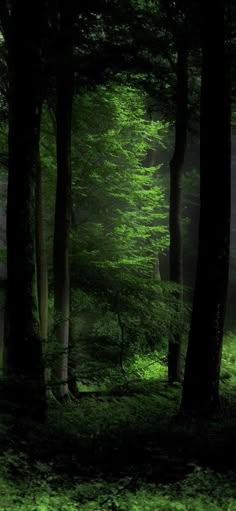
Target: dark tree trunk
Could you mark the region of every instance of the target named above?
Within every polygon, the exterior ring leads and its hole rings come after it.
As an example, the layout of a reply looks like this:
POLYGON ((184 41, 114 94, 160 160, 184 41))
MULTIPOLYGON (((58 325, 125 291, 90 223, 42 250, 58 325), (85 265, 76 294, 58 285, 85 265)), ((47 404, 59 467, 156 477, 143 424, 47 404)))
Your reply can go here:
MULTIPOLYGON (((169 220, 170 242, 170 281, 178 285, 179 289, 174 293, 174 297, 180 318, 182 314, 183 300, 183 257, 182 234, 182 173, 186 147, 188 123, 188 59, 187 42, 183 40, 179 43, 177 61, 177 66, 176 111, 175 134, 175 144, 173 156, 170 162, 170 209, 169 220)), ((168 376, 169 382, 181 381, 182 376, 181 351, 182 337, 180 333, 174 333, 170 336, 168 351, 168 376)))
POLYGON ((41 42, 44 7, 44 0, 36 0, 32 2, 12 2, 8 47, 8 59, 10 88, 9 93, 9 170, 7 216, 7 265, 8 269, 7 290, 8 333, 6 341, 6 357, 8 382, 7 393, 8 399, 13 401, 20 415, 43 419, 45 412, 45 396, 42 357, 42 349, 39 328, 39 319, 37 301, 35 261, 35 192, 40 124, 42 71, 41 66, 41 42))
MULTIPOLYGON (((79 390, 77 384, 77 376, 78 364, 77 357, 76 340, 74 327, 74 323, 72 318, 73 314, 72 307, 72 303, 70 299, 70 314, 69 337, 69 353, 68 370, 69 390, 72 396, 78 399, 79 395, 79 390)), ((71 203, 71 225, 72 229, 76 229, 77 225, 75 211, 73 207, 73 203, 71 203)))
MULTIPOLYGON (((4 354, 3 356, 4 348, 4 335, 5 311, 5 304, 1 303, 0 304, 0 374, 2 374, 3 368, 3 362, 4 354)), ((1 288, 0 291, 1 293, 1 288)))
MULTIPOLYGON (((36 185, 36 253, 37 275, 37 282, 38 302, 39 310, 40 330, 40 334, 43 342, 46 343, 48 335, 48 274, 47 253, 44 222, 44 207, 43 194, 42 173, 40 154, 38 158, 36 185)), ((46 363, 45 370, 45 380, 47 386, 50 381, 50 369, 46 363)))
POLYGON ((76 398, 80 397, 79 396, 79 392, 77 384, 77 367, 76 346, 76 340, 75 338, 73 326, 70 320, 69 341, 69 366, 68 370, 69 378, 68 377, 69 383, 69 390, 72 396, 76 398))
MULTIPOLYGON (((63 399, 67 397, 69 392, 68 381, 68 360, 69 338, 70 300, 69 252, 69 238, 71 218, 71 126, 73 95, 73 83, 74 79, 72 71, 65 73, 59 68, 57 71, 57 95, 56 116, 57 132, 56 136, 57 148, 57 180, 56 201, 55 220, 54 243, 54 291, 55 311, 58 317, 58 325, 56 333, 56 339, 58 347, 58 353, 56 362, 53 371, 53 381, 55 393, 59 399, 63 399)), ((72 55, 72 40, 73 14, 66 1, 63 0, 59 2, 60 8, 60 21, 59 50, 62 58, 67 59, 72 55)))
POLYGON ((219 405, 219 382, 222 346, 229 264, 230 202, 231 135, 230 102, 230 67, 225 42, 225 26, 224 17, 226 13, 226 1, 214 2, 213 12, 207 4, 203 2, 202 12, 203 22, 203 51, 201 101, 200 167, 200 217, 198 259, 194 299, 185 374, 182 402, 182 408, 186 411, 192 411, 198 414, 210 414, 215 412, 219 405), (211 22, 214 15, 214 23, 211 22))

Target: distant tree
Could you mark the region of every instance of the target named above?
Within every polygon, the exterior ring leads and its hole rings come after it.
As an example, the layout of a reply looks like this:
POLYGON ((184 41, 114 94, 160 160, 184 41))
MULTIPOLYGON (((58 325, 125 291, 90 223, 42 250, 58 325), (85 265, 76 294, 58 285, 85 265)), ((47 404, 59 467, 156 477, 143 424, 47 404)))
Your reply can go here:
MULTIPOLYGON (((68 381, 68 360, 69 338, 70 294, 69 255, 69 238, 71 218, 71 141, 73 92, 74 88, 74 74, 71 67, 66 73, 63 67, 59 61, 56 71, 56 133, 57 167, 57 183, 55 213, 53 258, 54 272, 54 300, 55 312, 58 317, 58 325, 56 331, 56 339, 58 347, 58 351, 52 369, 52 378, 54 391, 59 399, 63 399, 67 397, 69 392, 68 381)), ((67 0, 60 0, 59 6, 58 49, 59 54, 62 61, 72 57, 73 49, 72 39, 74 16, 73 9, 69 8, 67 0)))
MULTIPOLYGON (((48 335, 48 262, 46 238, 45 211, 45 207, 43 190, 42 163, 40 153, 38 156, 36 184, 36 193, 35 197, 36 201, 36 228, 35 232, 36 246, 36 257, 37 279, 37 289, 39 313, 40 329, 40 335, 44 344, 46 343, 48 335)), ((50 372, 48 366, 45 370, 45 378, 46 384, 49 383, 50 377, 50 372)))
POLYGON ((166 339, 167 331, 172 317, 172 325, 176 324, 173 314, 173 307, 169 316, 168 309, 170 295, 167 291, 167 283, 163 293, 162 284, 159 279, 155 279, 153 268, 156 264, 157 254, 164 254, 168 249, 169 240, 167 221, 167 209, 159 166, 145 166, 144 161, 148 149, 161 146, 164 142, 166 133, 166 123, 145 119, 145 95, 136 89, 127 86, 109 87, 101 86, 92 92, 85 92, 75 101, 73 140, 73 200, 74 222, 71 243, 72 278, 73 286, 95 295, 117 315, 117 323, 125 325, 126 336, 138 342, 142 339, 147 340, 153 348, 162 337, 166 339))
POLYGON ((228 25, 230 2, 225 0, 214 4, 214 11, 206 3, 202 3, 202 27, 203 47, 201 97, 200 170, 200 218, 197 272, 184 382, 182 401, 182 410, 208 414, 215 412, 219 405, 219 380, 228 277, 229 263, 230 208, 231 138, 230 83, 230 72, 228 38, 228 25), (214 13, 214 24, 211 18, 214 13))
POLYGON ((146 167, 143 163, 147 150, 155 144, 162 144, 166 133, 166 123, 145 120, 145 96, 133 88, 120 86, 111 88, 101 87, 92 92, 82 94, 75 104, 74 121, 73 162, 74 169, 73 178, 73 206, 75 219, 73 238, 77 256, 82 264, 108 269, 122 273, 133 271, 141 272, 151 278, 157 254, 166 250, 169 242, 166 221, 167 213, 159 166, 146 167))
MULTIPOLYGON (((178 296, 178 311, 181 317, 183 306, 183 236, 182 232, 183 214, 182 208, 183 168, 187 142, 188 123, 188 53, 187 14, 183 12, 184 22, 183 20, 184 27, 181 33, 177 35, 176 89, 176 106, 175 129, 175 138, 173 155, 170 162, 170 215, 169 219, 170 239, 170 281, 179 285, 179 289, 176 292, 178 296)), ((170 382, 181 381, 182 377, 182 337, 181 333, 177 333, 171 336, 169 343, 168 358, 168 377, 170 382)))

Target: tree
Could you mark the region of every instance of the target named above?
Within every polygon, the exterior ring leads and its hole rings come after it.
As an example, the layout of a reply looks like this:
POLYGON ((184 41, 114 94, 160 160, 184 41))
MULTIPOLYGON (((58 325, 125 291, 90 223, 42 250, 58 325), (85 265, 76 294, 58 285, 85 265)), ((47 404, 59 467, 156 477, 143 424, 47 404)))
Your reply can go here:
POLYGON ((152 167, 143 165, 143 161, 148 149, 156 143, 163 144, 166 128, 165 123, 145 120, 145 96, 135 89, 128 87, 113 87, 112 89, 100 86, 93 92, 84 92, 76 102, 73 149, 73 165, 75 170, 73 174, 73 206, 76 219, 74 233, 74 250, 76 246, 76 256, 83 266, 106 268, 120 273, 136 271, 146 275, 151 279, 157 253, 166 250, 168 246, 168 237, 166 221, 166 204, 158 166, 152 167))
MULTIPOLYGON (((58 325, 56 333, 56 338, 58 345, 58 353, 52 369, 52 377, 55 393, 59 399, 63 399, 67 397, 69 392, 68 383, 68 359, 69 337, 70 295, 69 254, 69 239, 71 216, 71 127, 74 81, 74 74, 71 68, 65 75, 65 72, 59 61, 56 73, 56 135, 57 157, 57 184, 55 213, 53 258, 54 262, 54 298, 55 312, 58 317, 58 325)), ((73 30, 73 22, 74 18, 73 9, 69 8, 66 0, 61 0, 59 3, 60 22, 58 38, 58 50, 62 60, 71 57, 73 52, 72 38, 73 30)))
POLYGON ((229 263, 230 209, 230 187, 231 153, 230 141, 231 131, 230 100, 230 72, 227 24, 225 20, 229 19, 229 1, 219 1, 214 4, 214 24, 212 24, 212 11, 209 5, 202 3, 202 28, 203 46, 201 98, 200 169, 200 216, 197 272, 184 382, 182 401, 182 410, 208 414, 213 412, 219 407, 219 379, 228 277, 229 263), (211 33, 208 32, 211 25, 211 33))
MULTIPOLYGON (((80 289, 93 296, 117 315, 118 309, 125 325, 127 344, 132 337, 137 345, 142 340, 149 340, 152 347, 156 346, 162 337, 166 339, 165 327, 173 320, 173 309, 168 313, 170 294, 165 290, 161 294, 162 284, 158 281, 153 285, 153 267, 158 253, 167 252, 169 242, 167 222, 167 209, 159 166, 144 165, 143 161, 148 149, 164 144, 167 128, 166 123, 146 119, 145 112, 146 96, 136 88, 110 85, 100 86, 91 91, 81 90, 80 97, 74 98, 73 113, 72 162, 73 226, 69 249, 72 269, 71 276, 73 296, 79 297, 80 289)), ((53 182, 54 165, 53 167, 54 148, 51 138, 52 127, 45 118, 42 133, 42 146, 43 164, 46 168, 45 176, 47 183, 44 189, 44 195, 47 202, 47 214, 49 218, 53 207, 52 185, 48 181, 50 173, 53 182)), ((75 339, 75 348, 71 347, 74 355, 81 340, 77 339, 76 324, 80 321, 82 304, 76 303, 76 310, 73 314, 71 324, 75 339)), ((76 372, 79 376, 84 369, 76 362, 76 372)), ((70 368, 74 365, 73 354, 70 361, 70 368)), ((50 222, 48 233, 53 229, 50 222)), ((69 374, 70 384, 73 376, 69 374)), ((74 301, 71 307, 75 310, 74 301)))
MULTIPOLYGON (((36 256, 37 278, 37 289, 39 313, 40 329, 40 335, 43 342, 46 343, 48 335, 48 271, 47 252, 45 226, 45 213, 43 192, 42 171, 42 164, 40 154, 38 156, 36 184, 36 228, 35 232, 36 240, 36 256)), ((46 385, 50 380, 50 371, 47 366, 45 369, 45 379, 46 385)))
POLYGON ((45 398, 41 341, 40 337, 36 285, 35 256, 35 189, 37 168, 42 94, 42 42, 45 5, 44 0, 37 0, 33 3, 24 1, 20 3, 11 2, 7 34, 9 86, 9 173, 7 207, 7 265, 8 269, 7 290, 7 307, 9 331, 6 342, 6 353, 8 388, 8 396, 18 407, 20 414, 43 420, 45 412, 45 398))
POLYGON ((144 159, 148 150, 156 145, 160 148, 166 137, 166 124, 160 121, 145 120, 145 95, 138 90, 127 86, 108 87, 100 86, 96 90, 83 93, 75 102, 73 138, 73 207, 75 219, 71 244, 73 289, 79 288, 96 297, 115 315, 115 321, 125 328, 126 348, 130 341, 135 345, 148 343, 154 349, 162 338, 166 342, 166 333, 171 320, 173 325, 176 321, 173 317, 173 306, 169 315, 168 309, 170 295, 167 291, 167 285, 154 278, 153 269, 158 255, 167 251, 169 240, 168 234, 166 206, 159 166, 144 165, 144 159))
MULTIPOLYGON (((183 178, 184 162, 187 144, 187 138, 189 127, 189 106, 192 101, 193 93, 189 91, 189 74, 191 46, 190 27, 193 29, 192 17, 193 5, 189 6, 185 0, 179 0, 176 2, 167 2, 163 0, 160 3, 160 8, 159 19, 161 23, 161 27, 165 26, 169 39, 165 54, 166 60, 170 63, 175 82, 171 88, 175 87, 174 103, 175 107, 174 122, 174 148, 172 157, 170 161, 170 199, 169 222, 170 241, 169 262, 169 275, 170 281, 178 285, 175 292, 175 297, 178 313, 181 319, 183 308, 183 231, 182 227, 183 219, 183 178)), ((183 332, 175 332, 170 336, 168 350, 168 378, 170 383, 182 380, 182 350, 183 332)))
MULTIPOLYGON (((183 247, 182 224, 182 182, 183 166, 186 149, 188 125, 188 51, 186 35, 178 42, 176 71, 177 75, 176 96, 175 144, 173 155, 170 164, 170 210, 169 219, 170 241, 170 281, 179 285, 176 298, 178 299, 178 310, 180 317, 183 306, 183 247)), ((171 336, 169 343, 168 358, 168 377, 170 382, 181 381, 182 377, 182 335, 179 333, 171 336)))

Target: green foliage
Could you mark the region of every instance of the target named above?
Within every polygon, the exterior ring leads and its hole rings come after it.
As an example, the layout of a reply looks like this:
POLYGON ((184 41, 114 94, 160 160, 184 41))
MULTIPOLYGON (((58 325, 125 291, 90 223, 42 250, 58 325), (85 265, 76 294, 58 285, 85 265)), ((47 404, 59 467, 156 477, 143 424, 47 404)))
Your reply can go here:
POLYGON ((235 406, 236 400, 236 353, 235 332, 227 332, 224 337, 223 351, 222 355, 221 378, 221 391, 223 396, 223 400, 231 406, 235 406))
MULTIPOLYGON (((72 159, 72 172, 73 217, 70 250, 72 293, 71 326, 73 333, 73 346, 70 352, 71 367, 74 374, 78 373, 80 381, 86 380, 86 372, 94 375, 94 379, 112 379, 116 373, 116 380, 121 382, 134 354, 159 349, 161 354, 166 349, 169 336, 177 331, 183 333, 187 324, 187 315, 180 315, 175 300, 175 287, 171 284, 161 282, 159 272, 159 256, 165 254, 169 243, 167 220, 167 201, 165 195, 165 184, 160 172, 160 166, 148 166, 148 152, 162 147, 166 140, 168 124, 147 119, 146 110, 147 97, 137 89, 127 86, 98 86, 92 91, 82 90, 80 96, 75 98, 73 116, 72 159), (76 369, 76 359, 80 361, 76 369), (93 351, 98 356, 93 358, 93 351)), ((41 155, 43 167, 49 261, 49 270, 51 270, 53 224, 51 213, 55 204, 55 122, 53 113, 44 108, 41 142, 41 155)), ((54 357, 56 348, 53 330, 48 344, 49 359, 54 357)), ((49 271, 50 282, 53 274, 49 271)), ((55 317, 51 322, 55 325, 55 317)))
POLYGON ((233 488, 234 481, 234 477, 230 478, 224 477, 207 470, 203 470, 199 467, 193 474, 177 486, 172 485, 161 488, 156 488, 156 486, 148 486, 137 491, 135 495, 130 491, 114 499, 115 503, 115 509, 125 511, 133 510, 134 511, 160 511, 218 511, 223 510, 227 511, 236 509, 236 494, 233 488))
POLYGON ((93 268, 106 276, 109 270, 109 280, 123 278, 125 273, 130 275, 138 273, 152 275, 154 262, 158 254, 168 247, 168 236, 165 222, 166 214, 166 206, 160 178, 158 180, 158 167, 145 167, 143 163, 148 149, 157 144, 162 144, 167 127, 160 122, 146 121, 144 97, 132 88, 124 87, 110 90, 100 86, 95 92, 82 95, 76 106, 75 113, 78 112, 78 118, 75 118, 74 143, 74 175, 73 180, 74 202, 76 219, 73 237, 76 248, 76 262, 89 274, 93 268))
POLYGON ((171 485, 164 487, 156 488, 156 486, 148 486, 137 491, 135 495, 131 492, 125 492, 125 495, 117 496, 115 509, 125 511, 133 510, 134 511, 139 511, 143 510, 148 511, 208 511, 218 511, 222 510, 227 511, 236 509, 236 493, 234 488, 235 480, 234 475, 226 477, 207 470, 202 470, 199 466, 195 471, 178 485, 171 485))
POLYGON ((236 503, 235 476, 229 473, 225 477, 210 470, 204 470, 200 467, 196 467, 192 474, 186 477, 181 483, 166 485, 144 485, 140 480, 136 485, 135 491, 131 489, 133 481, 132 475, 113 482, 107 482, 99 479, 68 486, 61 478, 55 475, 53 465, 36 462, 33 471, 28 459, 21 453, 8 451, 0 457, 0 466, 1 470, 0 487, 1 496, 0 511, 12 511, 16 509, 22 511, 75 511, 131 511, 235 511, 236 503), (20 479, 15 479, 14 470, 23 470, 24 476, 20 479))
POLYGON ((143 382, 152 380, 163 379, 167 379, 167 374, 166 357, 160 355, 160 351, 142 355, 140 354, 136 354, 133 359, 129 369, 130 374, 135 376, 141 378, 143 382))
MULTIPOLYGON (((96 338, 100 344, 107 339, 118 355, 122 348, 122 358, 126 359, 132 351, 144 346, 154 349, 166 345, 169 332, 169 325, 182 331, 182 326, 170 287, 160 282, 158 271, 158 257, 168 249, 169 239, 167 225, 167 204, 165 199, 164 186, 158 167, 145 166, 145 159, 149 150, 163 146, 168 126, 163 122, 146 119, 146 96, 136 89, 126 86, 100 86, 92 91, 82 91, 79 97, 75 99, 73 117, 72 160, 73 223, 70 252, 73 293, 72 304, 72 326, 74 338, 84 345, 88 342, 90 347, 96 338), (88 315, 92 327, 89 332, 84 332, 85 319, 88 315), (85 308, 81 294, 83 289, 91 302, 85 308)), ((55 204, 55 122, 52 112, 44 109, 41 142, 41 154, 43 173, 49 259, 49 276, 51 280, 53 220, 51 214, 55 204)), ((72 346, 71 357, 76 356, 76 347, 72 346)), ((48 344, 53 351, 53 341, 48 344)))
MULTIPOLYGON (((108 386, 121 384, 133 378, 143 377, 145 373, 145 367, 149 365, 154 378, 158 378, 160 372, 166 375, 166 346, 170 330, 174 332, 181 328, 183 332, 184 326, 180 320, 174 300, 172 291, 173 287, 160 283, 156 284, 151 282, 146 283, 141 280, 140 287, 130 288, 126 285, 119 297, 119 303, 112 302, 112 297, 106 301, 104 294, 101 302, 101 295, 90 294, 77 290, 73 290, 72 301, 71 325, 74 342, 70 354, 72 364, 80 386, 89 383, 108 386), (135 291, 139 294, 135 297, 135 291)), ((145 377, 149 378, 148 372, 145 377)))
MULTIPOLYGON (((200 454, 208 461, 214 463, 214 456, 227 456, 227 449, 231 449, 235 438, 235 421, 228 420, 223 409, 221 415, 209 422, 192 419, 186 422, 176 416, 181 392, 180 388, 169 387, 162 381, 163 373, 162 361, 158 361, 159 354, 139 355, 133 359, 133 368, 129 369, 132 378, 127 386, 119 389, 121 393, 112 393, 101 392, 81 398, 79 402, 70 402, 63 406, 54 402, 50 404, 47 425, 29 428, 28 438, 21 435, 17 449, 11 439, 12 446, 1 453, 0 460, 0 490, 1 494, 0 511, 51 511, 55 509, 66 511, 128 511, 132 510, 139 511, 236 511, 236 486, 235 473, 229 471, 223 475, 212 469, 203 468, 197 460, 200 454), (128 468, 115 477, 103 478, 101 473, 93 477, 85 466, 88 456, 97 463, 109 454, 109 459, 118 452, 123 458, 127 454, 129 461, 128 468), (143 476, 142 464, 130 467, 130 456, 139 457, 146 453, 143 476), (166 478, 166 482, 161 484, 158 479, 159 472, 166 478), (62 465, 69 458, 69 474, 67 466, 62 465), (149 474, 155 483, 147 482, 149 474), (85 469, 85 477, 79 473, 85 469), (180 472, 184 464, 185 472, 180 472), (85 459, 80 457, 85 452, 85 459), (70 468, 73 461, 75 468, 70 468), (170 482, 174 474, 174 482, 170 482), (60 446, 55 443, 57 438, 60 446)), ((234 350, 234 338, 232 333, 226 337, 223 356, 223 369, 233 363, 234 350)), ((6 444, 8 417, 0 430, 0 441, 6 444)), ((89 307, 87 294, 84 298, 84 306, 89 307)), ((223 384, 225 391, 228 380, 223 384)))
POLYGON ((226 380, 228 385, 233 386, 236 384, 236 353, 235 332, 227 332, 224 337, 223 351, 222 356, 222 372, 221 376, 223 381, 226 380))
POLYGON ((63 407, 54 404, 49 411, 49 419, 50 429, 56 434, 68 434, 76 440, 76 444, 89 450, 94 450, 101 455, 112 442, 114 448, 118 448, 122 445, 123 439, 152 434, 156 431, 158 423, 159 435, 164 434, 170 417, 177 413, 180 400, 180 390, 176 388, 169 388, 158 380, 146 381, 146 383, 141 380, 132 380, 126 385, 116 387, 113 380, 113 389, 110 382, 106 389, 93 388, 89 386, 85 389, 85 397, 80 400, 80 404, 71 402, 67 406, 63 407))

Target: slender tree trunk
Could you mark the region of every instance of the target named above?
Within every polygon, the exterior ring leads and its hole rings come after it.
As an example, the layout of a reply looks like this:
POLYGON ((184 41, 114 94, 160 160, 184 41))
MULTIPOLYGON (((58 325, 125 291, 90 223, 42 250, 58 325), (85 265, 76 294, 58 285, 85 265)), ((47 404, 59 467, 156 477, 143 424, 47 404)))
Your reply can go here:
MULTIPOLYGON (((5 304, 4 304, 0 302, 0 375, 2 375, 3 369, 3 365, 4 353, 3 355, 4 349, 4 334, 5 326, 4 328, 5 318, 5 304)), ((0 288, 0 294, 2 291, 1 286, 0 288)))
MULTIPOLYGON (((69 252, 69 238, 71 218, 71 126, 73 95, 73 73, 69 71, 65 73, 59 68, 57 72, 57 96, 56 115, 57 131, 56 135, 57 149, 57 178, 56 201, 55 220, 54 243, 54 295, 55 311, 58 317, 58 325, 56 335, 58 350, 57 360, 53 372, 53 378, 55 393, 59 399, 63 399, 67 397, 69 393, 68 380, 68 360, 69 338, 70 300, 69 252)), ((62 58, 68 58, 72 53, 72 35, 73 19, 71 10, 65 0, 60 0, 60 25, 59 48, 62 58)))
POLYGON ((3 376, 6 375, 7 371, 7 348, 6 350, 8 336, 9 334, 9 321, 7 307, 7 294, 6 292, 4 308, 3 328, 3 341, 2 360, 2 368, 3 376))
POLYGON ((222 346, 229 264, 230 208, 231 135, 230 102, 230 67, 225 42, 225 24, 224 19, 228 2, 222 0, 215 2, 213 12, 205 2, 202 3, 203 31, 203 49, 202 72, 201 103, 200 166, 200 217, 198 259, 194 299, 185 373, 182 401, 182 408, 186 411, 191 411, 198 414, 210 414, 215 412, 219 405, 219 382, 222 346), (214 14, 214 23, 211 22, 214 14))
POLYGON ((77 398, 79 397, 79 393, 77 385, 77 370, 76 349, 76 340, 74 334, 73 326, 70 320, 69 339, 69 376, 68 381, 69 379, 69 390, 71 394, 71 395, 77 398))
POLYGON ((8 383, 7 394, 8 400, 13 402, 18 414, 42 420, 45 413, 45 396, 42 357, 42 349, 39 328, 39 319, 37 301, 35 261, 35 190, 40 124, 42 71, 41 66, 41 44, 43 17, 45 4, 43 0, 36 0, 32 2, 12 2, 11 11, 10 31, 11 37, 8 41, 8 59, 10 88, 9 93, 9 170, 7 216, 7 264, 8 270, 7 289, 8 336, 6 340, 6 356, 8 383))
MULTIPOLYGON (((38 157, 36 185, 36 252, 37 274, 37 281, 38 301, 39 309, 40 331, 41 338, 44 343, 46 343, 48 335, 48 275, 47 252, 45 236, 44 219, 44 205, 43 196, 42 173, 40 154, 38 157)), ((45 368, 45 382, 47 386, 50 381, 50 369, 47 364, 45 368)))
POLYGON ((155 281, 161 281, 160 263, 160 259, 158 254, 156 257, 156 260, 154 264, 153 272, 153 276, 155 281))
MULTIPOLYGON (((181 318, 183 305, 183 258, 182 225, 182 173, 186 147, 188 123, 188 56, 187 43, 183 40, 179 46, 178 50, 177 65, 176 111, 175 134, 175 144, 173 156, 170 162, 170 211, 169 220, 170 242, 170 280, 179 286, 179 290, 175 292, 175 299, 177 304, 178 312, 181 318)), ((173 333, 169 340, 168 355, 168 376, 169 382, 181 381, 182 376, 181 351, 182 337, 181 333, 173 333)))
MULTIPOLYGON (((79 398, 79 392, 77 384, 77 375, 78 363, 76 353, 76 341, 73 321, 72 320, 72 311, 70 310, 70 314, 69 337, 69 365, 68 370, 69 378, 69 390, 72 396, 79 398)), ((71 225, 72 229, 76 229, 77 225, 76 220, 75 211, 71 203, 71 225)), ((72 308, 72 303, 70 300, 70 309, 72 308)))
POLYGON ((126 375, 124 367, 124 361, 125 343, 125 328, 124 324, 122 320, 121 314, 118 309, 117 313, 118 323, 120 330, 120 350, 119 354, 120 366, 123 377, 126 378, 126 375))

